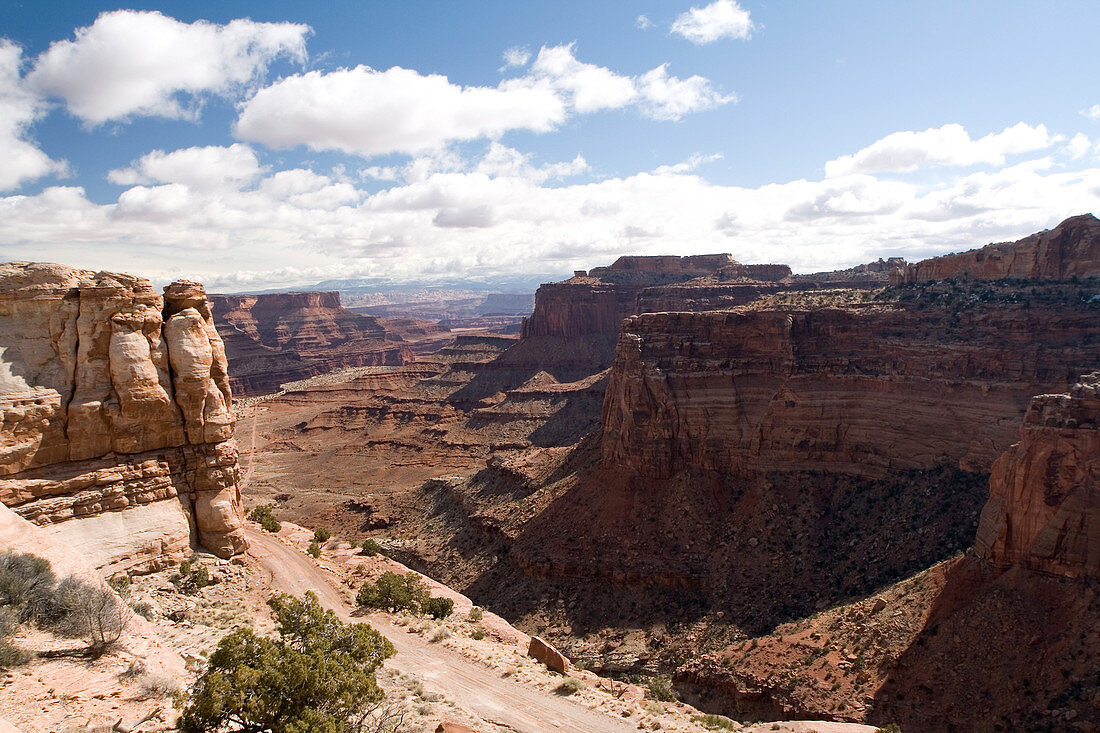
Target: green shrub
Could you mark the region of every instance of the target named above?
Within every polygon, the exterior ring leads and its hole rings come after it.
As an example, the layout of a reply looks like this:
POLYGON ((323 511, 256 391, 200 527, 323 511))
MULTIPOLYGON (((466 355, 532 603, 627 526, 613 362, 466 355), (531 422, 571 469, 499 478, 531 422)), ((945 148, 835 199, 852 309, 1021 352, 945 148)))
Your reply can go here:
POLYGON ((454 603, 450 598, 434 597, 430 597, 426 605, 425 612, 432 617, 436 619, 444 619, 452 614, 454 603))
POLYGON ((368 538, 362 542, 362 554, 366 556, 374 556, 380 554, 383 550, 380 544, 375 539, 368 538))
POLYGON ((249 520, 259 523, 263 529, 271 533, 278 533, 281 529, 281 525, 272 513, 275 505, 272 504, 258 506, 251 510, 248 516, 249 520))
POLYGON ((131 578, 127 575, 120 575, 107 580, 107 584, 117 593, 119 597, 125 600, 129 596, 131 584, 131 578))
POLYGON ((584 685, 580 680, 569 677, 561 682, 554 691, 559 695, 568 696, 580 691, 584 689, 584 685))
POLYGON ((316 540, 313 540, 310 544, 307 550, 308 554, 316 559, 320 558, 321 554, 321 550, 320 546, 316 540))
POLYGON ((194 561, 181 561, 178 574, 173 575, 169 580, 183 593, 194 594, 206 587, 213 584, 213 580, 207 568, 194 561))
POLYGON ((357 596, 357 603, 362 607, 383 609, 389 611, 407 610, 421 614, 426 608, 430 600, 428 587, 411 572, 403 576, 387 570, 375 583, 364 583, 357 596))
POLYGON ((478 606, 473 606, 469 613, 469 619, 474 622, 479 622, 483 619, 484 613, 483 609, 478 606))
POLYGON ((314 532, 314 541, 318 543, 323 543, 327 541, 331 538, 332 534, 330 530, 326 528, 317 528, 314 532))
POLYGON ((649 680, 646 685, 647 693, 649 697, 655 700, 663 702, 673 702, 678 699, 672 687, 670 678, 664 677, 656 677, 649 680))
POLYGON ((486 634, 484 630, 479 628, 474 630, 471 634, 471 638, 475 640, 481 640, 485 638, 486 634))
POLYGON ((198 565, 192 569, 191 576, 191 580, 198 589, 204 588, 212 584, 212 579, 206 567, 198 565))
POLYGON ((208 667, 195 685, 177 725, 181 733, 210 733, 226 730, 349 733, 357 729, 351 721, 362 720, 383 695, 376 682, 375 671, 395 651, 389 641, 365 624, 343 624, 331 610, 322 609, 315 595, 308 591, 304 600, 280 595, 269 602, 277 618, 278 638, 259 637, 249 629, 238 629, 225 636, 210 656, 208 667))
POLYGON ((736 730, 737 726, 734 721, 724 716, 713 714, 700 715, 692 716, 691 721, 712 729, 736 730))

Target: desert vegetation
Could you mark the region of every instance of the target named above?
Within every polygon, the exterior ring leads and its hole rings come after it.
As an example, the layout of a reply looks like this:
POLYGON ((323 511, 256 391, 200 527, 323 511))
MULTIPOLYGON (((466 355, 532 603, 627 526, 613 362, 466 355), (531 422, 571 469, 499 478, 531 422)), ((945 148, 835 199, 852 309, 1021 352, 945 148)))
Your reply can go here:
POLYGON ((281 528, 281 524, 272 514, 274 504, 266 504, 255 507, 250 511, 248 516, 249 520, 256 522, 266 531, 273 533, 279 532, 281 528))
POLYGON ((48 560, 32 554, 5 552, 0 555, 0 665, 10 666, 29 661, 31 653, 14 645, 10 640, 22 624, 29 623, 60 636, 83 639, 87 646, 79 652, 91 656, 100 656, 117 642, 125 628, 130 611, 111 588, 72 575, 58 581, 48 560))
POLYGON ((428 615, 437 619, 447 618, 452 612, 454 603, 451 599, 431 596, 427 585, 412 573, 402 576, 387 570, 377 581, 364 583, 357 596, 357 602, 361 607, 382 609, 391 612, 404 611, 428 615))
POLYGON ((238 629, 225 636, 210 656, 208 666, 193 688, 178 725, 182 733, 210 733, 223 730, 290 732, 295 731, 328 731, 332 733, 371 733, 384 730, 379 719, 383 694, 376 682, 375 671, 395 650, 388 640, 365 624, 343 624, 332 611, 322 608, 314 594, 308 592, 303 600, 278 595, 269 602, 277 621, 276 638, 261 637, 249 629, 238 629))

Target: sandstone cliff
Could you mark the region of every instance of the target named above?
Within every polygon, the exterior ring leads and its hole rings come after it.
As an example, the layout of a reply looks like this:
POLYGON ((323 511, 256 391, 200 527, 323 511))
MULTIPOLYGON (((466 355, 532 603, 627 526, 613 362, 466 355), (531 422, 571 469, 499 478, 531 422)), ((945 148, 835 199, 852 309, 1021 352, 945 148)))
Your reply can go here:
POLYGON ((0 500, 21 516, 47 528, 84 553, 97 567, 112 570, 150 567, 185 552, 193 540, 224 557, 243 550, 234 421, 225 354, 202 285, 180 280, 158 295, 147 280, 123 274, 78 270, 59 265, 8 263, 0 266, 0 500))
POLYGON ((993 464, 990 499, 982 515, 975 542, 978 554, 997 566, 1013 565, 1069 577, 1100 577, 1100 373, 1091 373, 1071 388, 1069 394, 1043 395, 1033 398, 1020 431, 1020 440, 993 464))
POLYGON ((749 471, 824 470, 873 477, 946 463, 971 471, 988 472, 994 460, 1010 445, 1030 397, 1037 392, 1064 389, 1074 374, 1097 367, 1097 305, 1086 300, 1041 304, 1001 302, 969 303, 972 292, 950 294, 955 303, 943 306, 944 293, 925 292, 917 302, 873 301, 823 308, 760 304, 725 312, 644 314, 625 321, 604 407, 603 463, 641 477, 666 478, 685 467, 739 474, 749 471))
POLYGON ((1090 213, 1068 218, 1053 229, 1031 235, 1016 242, 992 244, 982 248, 926 260, 897 269, 890 278, 895 284, 923 282, 962 277, 987 280, 1007 278, 1062 280, 1100 276, 1100 221, 1090 213))
POLYGON ((347 367, 376 366, 399 366, 412 360, 414 355, 399 335, 388 331, 376 318, 351 312, 341 306, 339 293, 332 291, 263 294, 259 295, 212 295, 215 318, 219 332, 224 342, 232 374, 231 385, 237 395, 256 395, 277 391, 282 383, 299 380, 347 367))

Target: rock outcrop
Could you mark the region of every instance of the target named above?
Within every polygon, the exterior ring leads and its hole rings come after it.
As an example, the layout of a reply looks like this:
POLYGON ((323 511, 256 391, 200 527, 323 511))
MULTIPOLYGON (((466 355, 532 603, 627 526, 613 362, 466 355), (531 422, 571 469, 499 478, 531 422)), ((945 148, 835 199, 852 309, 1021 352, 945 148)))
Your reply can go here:
POLYGON ((400 335, 389 331, 375 317, 354 313, 342 307, 338 291, 261 294, 257 295, 212 295, 215 322, 225 345, 232 376, 229 382, 237 395, 259 395, 277 391, 283 383, 300 380, 342 368, 370 366, 401 366, 415 357, 400 335))
POLYGON ((890 276, 894 284, 925 282, 959 277, 986 280, 1009 278, 1057 280, 1067 280, 1074 278, 1100 277, 1100 221, 1092 213, 1068 218, 1053 229, 1034 234, 1012 243, 991 244, 975 250, 933 258, 899 268, 890 276))
POLYGON ((6 263, 0 271, 0 500, 21 516, 43 526, 82 552, 99 567, 110 571, 153 567, 185 552, 196 541, 225 558, 243 550, 234 421, 224 348, 213 323, 210 305, 200 284, 180 280, 166 288, 162 298, 145 279, 123 274, 85 271, 52 264, 6 263))
POLYGON ((1067 394, 1043 395, 1033 398, 1020 431, 1020 440, 993 464, 990 500, 983 511, 976 538, 976 552, 994 565, 1022 567, 1068 577, 1100 577, 1100 371, 1085 375, 1067 394))

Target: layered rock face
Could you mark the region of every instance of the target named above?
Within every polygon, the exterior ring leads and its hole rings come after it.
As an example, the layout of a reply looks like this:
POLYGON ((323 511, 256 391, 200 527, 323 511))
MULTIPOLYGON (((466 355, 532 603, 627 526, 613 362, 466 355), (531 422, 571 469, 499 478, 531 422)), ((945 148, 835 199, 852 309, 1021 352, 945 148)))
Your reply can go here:
POLYGON ((414 355, 398 334, 389 332, 376 318, 351 312, 341 306, 339 293, 331 291, 250 295, 212 296, 213 306, 218 328, 225 345, 232 372, 231 386, 238 395, 264 394, 277 391, 282 383, 304 379, 342 368, 368 366, 400 366, 412 360, 414 355))
POLYGON ((780 264, 741 264, 726 254, 681 257, 669 256, 620 257, 613 265, 577 272, 571 280, 539 286, 532 316, 524 321, 517 350, 537 351, 543 356, 541 366, 560 378, 577 379, 610 366, 623 319, 635 314, 674 311, 706 311, 733 308, 777 292, 811 290, 825 287, 874 288, 886 285, 890 272, 906 264, 898 257, 841 271, 793 276, 789 266, 780 264), (566 353, 568 365, 557 364, 566 353))
POLYGON ((1038 233, 1012 243, 991 244, 982 248, 926 260, 897 269, 891 278, 894 283, 914 283, 961 277, 989 280, 1004 278, 1067 280, 1072 278, 1100 277, 1100 221, 1092 213, 1068 218, 1053 229, 1038 233))
POLYGON ((991 495, 982 515, 976 538, 977 554, 997 566, 1012 565, 1069 577, 1100 577, 1100 372, 1093 372, 1072 387, 1069 394, 1041 395, 1032 399, 1017 443, 995 462, 991 477, 991 495))
POLYGON ((822 309, 748 307, 731 312, 647 314, 631 317, 624 324, 604 406, 603 463, 641 477, 666 478, 685 467, 744 475, 748 471, 825 470, 870 477, 945 463, 984 473, 1009 445, 1032 393, 1064 387, 1072 374, 1098 365, 1096 310, 1083 303, 1069 307, 976 306, 960 311, 872 304, 822 309))
POLYGON ((9 263, 0 266, 0 500, 21 516, 46 527, 87 554, 98 567, 110 570, 147 568, 185 551, 194 539, 225 558, 243 550, 236 444, 232 441, 234 421, 225 353, 201 284, 178 280, 158 295, 147 280, 123 274, 78 270, 58 265, 9 263))

